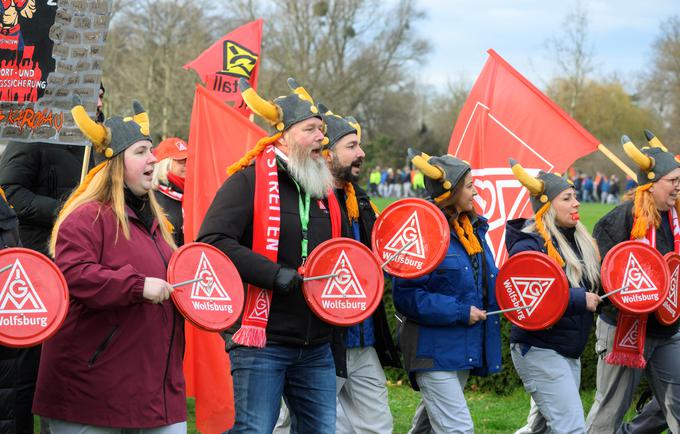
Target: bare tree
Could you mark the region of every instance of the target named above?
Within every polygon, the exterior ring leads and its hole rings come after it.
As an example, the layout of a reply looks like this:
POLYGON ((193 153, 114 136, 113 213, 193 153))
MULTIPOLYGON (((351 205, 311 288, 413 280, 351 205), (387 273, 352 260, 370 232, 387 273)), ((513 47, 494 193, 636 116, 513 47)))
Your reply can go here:
POLYGON ((220 36, 218 29, 222 20, 208 14, 208 2, 202 0, 190 2, 175 0, 143 0, 132 3, 126 3, 112 22, 107 41, 103 80, 106 84, 106 110, 115 113, 128 111, 133 98, 139 99, 150 113, 152 135, 161 139, 170 136, 188 137, 190 116, 196 78, 195 74, 182 68, 185 63, 193 59, 220 36))
POLYGON ((340 114, 352 114, 365 124, 369 133, 382 129, 373 113, 386 110, 382 103, 389 99, 403 113, 409 112, 416 101, 408 99, 418 74, 418 67, 429 51, 429 44, 415 34, 412 23, 423 18, 423 14, 415 7, 414 0, 400 0, 390 7, 377 0, 320 0, 316 1, 274 0, 267 2, 254 2, 250 0, 229 0, 229 10, 236 22, 245 22, 261 16, 265 20, 260 83, 261 93, 268 95, 278 95, 288 91, 285 86, 287 77, 293 76, 310 91, 315 98, 340 114), (385 94, 398 92, 403 96, 391 98, 385 94))
POLYGON ((680 124, 680 16, 673 16, 661 24, 661 33, 653 45, 653 59, 644 75, 641 96, 643 100, 649 103, 664 121, 665 130, 662 139, 665 143, 680 143, 680 132, 677 128, 680 124))
POLYGON ((588 76, 594 69, 593 60, 593 48, 589 38, 589 24, 587 12, 579 2, 574 10, 565 17, 562 24, 562 31, 548 40, 546 46, 553 56, 559 68, 558 75, 567 81, 569 88, 569 103, 565 108, 572 117, 578 105, 588 76))

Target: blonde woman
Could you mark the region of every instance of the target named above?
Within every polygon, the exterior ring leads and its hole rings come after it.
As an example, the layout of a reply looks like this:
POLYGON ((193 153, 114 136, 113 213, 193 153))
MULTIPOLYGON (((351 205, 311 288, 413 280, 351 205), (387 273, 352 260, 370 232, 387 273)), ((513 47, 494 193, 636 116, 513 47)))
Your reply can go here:
POLYGON ((72 110, 76 123, 106 160, 91 171, 85 180, 66 202, 53 229, 50 250, 67 281, 71 300, 67 317, 61 329, 44 344, 33 409, 35 413, 49 419, 50 429, 54 434, 81 432, 118 433, 131 428, 136 432, 177 433, 186 431, 186 407, 182 360, 184 345, 183 320, 169 299, 172 288, 165 280, 167 264, 175 246, 161 211, 151 192, 152 171, 157 158, 152 155, 147 115, 137 102, 133 118, 112 117, 103 124, 94 124, 80 104, 72 110))
POLYGON ((599 302, 597 291, 599 283, 599 255, 593 239, 579 220, 579 203, 576 197, 576 190, 570 182, 556 174, 542 172, 535 178, 530 175, 516 162, 511 159, 511 167, 516 177, 529 191, 535 217, 529 220, 517 219, 508 221, 506 228, 506 246, 510 256, 523 251, 536 251, 545 253, 564 269, 570 286, 569 304, 563 316, 549 329, 534 331, 525 330, 513 325, 511 332, 511 354, 515 368, 532 400, 532 405, 528 425, 517 432, 522 433, 549 432, 554 433, 585 433, 585 419, 579 392, 581 367, 580 357, 587 343, 589 334, 593 326, 595 311, 599 302))
POLYGON ((178 247, 184 245, 183 220, 183 211, 182 207, 185 187, 187 155, 187 143, 182 139, 174 137, 163 140, 153 151, 158 161, 154 170, 153 179, 153 187, 156 199, 166 214, 174 229, 174 240, 178 247))

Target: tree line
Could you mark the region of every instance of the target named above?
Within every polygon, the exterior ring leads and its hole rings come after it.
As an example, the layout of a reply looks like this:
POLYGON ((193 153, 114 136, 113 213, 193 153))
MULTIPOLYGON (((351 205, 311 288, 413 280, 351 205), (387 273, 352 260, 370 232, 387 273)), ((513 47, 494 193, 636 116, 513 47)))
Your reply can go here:
MULTIPOLYGON (((406 149, 411 146, 433 154, 446 152, 455 121, 472 84, 461 79, 455 80, 438 89, 423 84, 417 72, 431 52, 430 42, 417 33, 417 27, 427 16, 415 0, 400 0, 388 3, 375 0, 275 0, 263 1, 245 0, 197 1, 161 0, 116 0, 106 45, 103 81, 107 90, 104 105, 106 113, 118 113, 129 107, 129 98, 140 98, 151 115, 152 131, 156 139, 173 136, 188 138, 195 83, 200 81, 196 73, 181 68, 218 39, 240 25, 258 18, 264 19, 259 85, 259 92, 268 98, 287 93, 286 78, 291 75, 307 88, 315 99, 340 114, 353 115, 362 123, 367 163, 400 167, 405 164, 406 149)), ((596 137, 621 156, 619 138, 625 132, 638 144, 643 144, 642 128, 652 129, 674 152, 680 152, 680 33, 680 15, 660 19, 659 33, 648 54, 650 61, 632 87, 617 76, 596 79, 594 64, 596 55, 589 38, 588 11, 578 7, 564 18, 562 26, 544 45, 559 71, 541 89, 596 137)), ((601 155, 594 154, 576 162, 577 169, 594 172, 596 167, 612 173, 618 170, 601 155)))

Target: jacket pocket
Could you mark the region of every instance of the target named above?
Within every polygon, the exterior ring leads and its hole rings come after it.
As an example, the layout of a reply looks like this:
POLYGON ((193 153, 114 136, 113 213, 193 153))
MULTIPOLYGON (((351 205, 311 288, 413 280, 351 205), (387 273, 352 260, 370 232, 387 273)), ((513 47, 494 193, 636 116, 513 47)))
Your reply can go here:
POLYGON ((93 354, 88 361, 88 367, 92 367, 93 365, 99 357, 105 350, 114 336, 117 332, 119 325, 114 325, 109 333, 103 341, 98 345, 93 354))

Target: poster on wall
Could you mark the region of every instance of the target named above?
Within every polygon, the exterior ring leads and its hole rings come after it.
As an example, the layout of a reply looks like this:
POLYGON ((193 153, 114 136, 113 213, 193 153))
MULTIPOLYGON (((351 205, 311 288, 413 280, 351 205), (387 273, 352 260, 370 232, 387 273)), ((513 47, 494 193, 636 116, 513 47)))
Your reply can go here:
POLYGON ((0 0, 1 19, 0 24, 0 141, 46 142, 50 143, 87 145, 86 141, 74 124, 70 114, 74 95, 79 96, 87 110, 94 116, 99 94, 105 40, 111 13, 111 0, 0 0))

